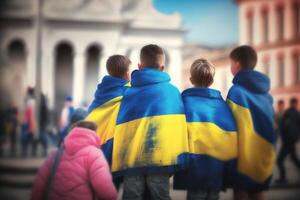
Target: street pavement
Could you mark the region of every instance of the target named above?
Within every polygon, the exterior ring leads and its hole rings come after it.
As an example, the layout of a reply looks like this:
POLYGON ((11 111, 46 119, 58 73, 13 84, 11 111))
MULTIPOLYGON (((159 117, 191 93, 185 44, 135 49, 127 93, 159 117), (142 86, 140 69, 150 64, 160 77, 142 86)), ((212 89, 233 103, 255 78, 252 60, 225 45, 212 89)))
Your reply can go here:
MULTIPOLYGON (((31 173, 30 170, 34 168, 36 169, 42 164, 45 159, 41 157, 35 158, 22 159, 20 158, 4 158, 0 159, 0 195, 0 200, 25 200, 30 199, 30 186, 22 184, 16 187, 14 187, 11 185, 8 186, 2 183, 1 183, 4 179, 4 182, 8 180, 12 182, 30 182, 34 179, 35 173, 31 173), (16 170, 13 166, 21 167, 25 173, 17 173, 19 169, 17 167, 16 170), (1 169, 8 169, 8 173, 13 172, 9 175, 5 174, 5 172, 1 174, 1 169)), ((300 173, 297 169, 291 162, 289 158, 287 158, 286 165, 287 172, 288 184, 284 185, 279 185, 273 184, 271 188, 267 193, 268 200, 300 200, 300 173)), ((171 187, 171 196, 172 200, 184 200, 186 197, 186 191, 174 191, 171 187)), ((228 190, 225 192, 221 192, 220 196, 220 200, 232 200, 232 190, 228 190)), ((274 170, 274 179, 278 178, 278 172, 276 167, 274 170)), ((121 188, 118 199, 121 199, 122 190, 121 188)), ((300 156, 300 143, 297 149, 300 156)))

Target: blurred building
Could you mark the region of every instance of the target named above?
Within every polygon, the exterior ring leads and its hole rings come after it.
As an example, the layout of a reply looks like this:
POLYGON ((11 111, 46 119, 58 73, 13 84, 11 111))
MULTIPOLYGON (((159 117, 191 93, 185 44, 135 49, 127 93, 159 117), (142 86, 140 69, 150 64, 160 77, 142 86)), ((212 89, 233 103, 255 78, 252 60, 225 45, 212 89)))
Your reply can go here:
MULTIPOLYGON (((298 97, 300 100, 300 0, 236 0, 239 11, 239 22, 240 44, 248 44, 254 46, 258 53, 258 61, 257 70, 261 71, 269 76, 271 80, 272 94, 276 102, 280 99, 287 101, 292 97, 298 97)), ((207 52, 192 50, 195 52, 194 57, 206 57, 212 61, 216 66, 216 75, 214 87, 222 91, 223 94, 226 94, 231 85, 232 75, 231 76, 228 56, 232 47, 213 50, 206 48, 207 52)), ((189 68, 192 62, 188 57, 184 57, 184 69, 189 68)), ((185 74, 184 80, 189 75, 185 74)))
MULTIPOLYGON (((61 109, 65 96, 72 95, 77 104, 88 104, 91 100, 98 80, 106 74, 105 62, 109 55, 118 53, 129 56, 133 62, 132 70, 137 68, 140 48, 146 44, 153 43, 161 45, 166 53, 166 67, 176 85, 181 86, 181 54, 183 30, 181 24, 181 18, 180 14, 165 15, 154 9, 151 0, 61 0, 44 0, 42 34, 42 90, 48 98, 50 106, 58 111, 61 109)), ((0 8, 0 26, 1 78, 17 106, 22 104, 26 86, 35 86, 36 66, 36 48, 37 36, 35 19, 37 15, 37 0, 2 0, 0 8)))

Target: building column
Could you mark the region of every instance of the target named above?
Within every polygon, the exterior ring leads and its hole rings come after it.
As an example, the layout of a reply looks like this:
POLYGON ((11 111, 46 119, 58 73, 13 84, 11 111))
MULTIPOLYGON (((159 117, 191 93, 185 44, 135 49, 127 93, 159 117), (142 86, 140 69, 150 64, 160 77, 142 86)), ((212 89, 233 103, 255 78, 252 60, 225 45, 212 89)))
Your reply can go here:
POLYGON ((171 77, 171 83, 172 83, 177 86, 180 90, 182 89, 182 85, 181 81, 182 77, 182 55, 180 50, 178 49, 180 48, 173 48, 175 49, 168 50, 167 49, 170 61, 169 64, 169 69, 168 71, 171 77))
POLYGON ((253 10, 252 14, 253 20, 253 44, 255 45, 259 45, 263 43, 263 24, 262 15, 260 10, 259 7, 255 7, 253 10))
POLYGON ((27 86, 29 86, 34 87, 36 83, 36 57, 35 42, 31 43, 33 41, 26 41, 27 44, 32 44, 27 46, 27 50, 26 65, 26 71, 27 69, 26 78, 26 82, 27 86))
POLYGON ((270 7, 269 14, 269 40, 272 44, 272 42, 276 42, 277 38, 277 18, 276 14, 277 10, 275 6, 274 5, 271 9, 270 7))
POLYGON ((285 5, 284 12, 284 21, 285 27, 284 38, 287 40, 293 39, 294 36, 296 31, 295 22, 294 16, 293 7, 292 1, 288 1, 285 5))
POLYGON ((106 64, 107 60, 109 57, 109 56, 105 50, 102 50, 100 61, 100 63, 98 71, 98 81, 101 81, 106 74, 107 76, 106 64))
POLYGON ((85 77, 85 66, 86 62, 85 55, 83 51, 76 51, 74 55, 73 74, 73 97, 75 105, 78 106, 82 103, 84 87, 85 77))
POLYGON ((43 56, 42 65, 42 91, 46 96, 48 100, 48 105, 51 110, 54 108, 55 96, 54 97, 55 91, 55 53, 53 49, 50 49, 46 50, 46 47, 43 52, 44 52, 43 56))

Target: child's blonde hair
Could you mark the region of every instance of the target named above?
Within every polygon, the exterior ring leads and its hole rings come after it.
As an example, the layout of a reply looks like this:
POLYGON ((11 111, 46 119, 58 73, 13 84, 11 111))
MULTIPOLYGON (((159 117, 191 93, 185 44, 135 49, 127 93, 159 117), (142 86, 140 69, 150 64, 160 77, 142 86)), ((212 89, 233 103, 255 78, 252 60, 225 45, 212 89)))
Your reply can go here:
POLYGON ((202 58, 195 60, 191 66, 190 71, 191 78, 194 85, 197 86, 202 87, 206 87, 210 86, 213 82, 215 73, 215 69, 214 65, 207 60, 205 59, 202 58))

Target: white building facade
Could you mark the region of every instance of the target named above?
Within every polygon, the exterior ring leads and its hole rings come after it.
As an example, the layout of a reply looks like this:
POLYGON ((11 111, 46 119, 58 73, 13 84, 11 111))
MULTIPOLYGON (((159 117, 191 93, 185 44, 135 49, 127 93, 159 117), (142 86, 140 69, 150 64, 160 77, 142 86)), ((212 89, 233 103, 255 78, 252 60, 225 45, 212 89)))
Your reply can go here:
MULTIPOLYGON (((61 108, 64 98, 69 95, 73 96, 76 105, 88 104, 92 98, 98 82, 106 73, 105 63, 109 56, 115 54, 121 54, 129 56, 133 63, 132 70, 137 68, 140 48, 145 45, 151 43, 160 45, 164 48, 166 55, 166 68, 172 78, 172 82, 179 87, 181 86, 181 50, 183 42, 183 33, 180 14, 165 15, 156 11, 150 0, 51 0, 45 0, 43 10, 42 45, 42 75, 42 91, 47 96, 50 108, 55 109, 61 108)), ((1 2, 0 21, 0 47, 2 63, 2 82, 11 92, 12 100, 17 105, 21 105, 26 87, 35 85, 36 75, 36 36, 35 17, 37 13, 37 0, 5 0, 1 2)))

